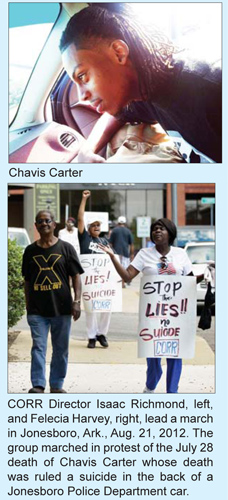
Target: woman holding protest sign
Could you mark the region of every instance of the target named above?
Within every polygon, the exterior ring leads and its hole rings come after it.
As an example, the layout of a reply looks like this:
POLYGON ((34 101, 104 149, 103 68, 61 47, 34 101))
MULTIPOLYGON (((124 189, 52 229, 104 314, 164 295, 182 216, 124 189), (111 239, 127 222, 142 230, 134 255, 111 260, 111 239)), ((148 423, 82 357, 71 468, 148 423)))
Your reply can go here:
MULTIPOLYGON (((111 248, 100 245, 100 248, 108 253, 118 273, 126 282, 134 279, 141 271, 144 275, 148 274, 153 275, 172 275, 193 276, 192 265, 186 253, 183 249, 172 246, 177 234, 177 230, 175 224, 170 220, 166 218, 162 218, 151 224, 150 237, 155 246, 141 249, 136 256, 127 269, 123 268, 116 258, 111 248)), ((182 360, 179 358, 167 358, 167 374, 166 387, 167 393, 177 393, 182 367, 182 360)), ((147 373, 146 386, 144 390, 145 393, 153 393, 162 375, 161 358, 147 358, 147 373)), ((203 276, 198 278, 203 280, 203 276)))
MULTIPOLYGON (((100 237, 101 227, 101 221, 91 216, 88 222, 87 231, 85 228, 84 216, 87 199, 91 196, 91 192, 88 189, 82 192, 82 198, 78 212, 78 232, 80 247, 80 254, 103 253, 98 244, 102 244, 104 249, 109 243, 105 237, 100 237)), ((108 347, 107 335, 110 323, 111 316, 111 312, 91 312, 85 311, 86 319, 86 324, 88 339, 87 348, 95 348, 97 340, 101 345, 103 347, 108 347)))

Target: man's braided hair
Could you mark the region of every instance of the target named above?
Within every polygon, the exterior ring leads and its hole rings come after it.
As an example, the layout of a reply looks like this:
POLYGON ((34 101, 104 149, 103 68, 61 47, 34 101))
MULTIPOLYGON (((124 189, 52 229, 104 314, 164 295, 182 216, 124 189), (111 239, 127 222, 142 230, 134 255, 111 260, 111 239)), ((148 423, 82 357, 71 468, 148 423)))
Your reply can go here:
POLYGON ((173 60, 174 46, 167 38, 154 27, 147 30, 137 22, 129 4, 114 4, 92 4, 73 16, 68 23, 65 30, 62 35, 60 43, 60 49, 62 53, 67 49, 69 45, 74 44, 77 50, 99 48, 99 41, 111 41, 118 39, 125 41, 129 48, 129 57, 137 73, 140 87, 141 95, 148 98, 152 95, 155 89, 164 84, 173 69, 173 60))

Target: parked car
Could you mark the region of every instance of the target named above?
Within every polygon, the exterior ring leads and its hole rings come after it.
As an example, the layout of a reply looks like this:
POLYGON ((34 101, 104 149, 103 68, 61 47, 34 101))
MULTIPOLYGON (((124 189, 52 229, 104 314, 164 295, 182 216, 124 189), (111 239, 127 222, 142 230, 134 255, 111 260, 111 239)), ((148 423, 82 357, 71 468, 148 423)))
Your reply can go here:
MULTIPOLYGON (((194 275, 199 275, 204 273, 205 269, 210 263, 215 262, 215 242, 190 242, 186 244, 185 249, 189 258, 191 261, 194 275)), ((197 284, 197 302, 203 302, 206 294, 207 286, 204 280, 197 284)))
POLYGON ((22 228, 13 227, 9 227, 8 230, 8 238, 13 241, 14 240, 16 240, 16 242, 21 248, 25 249, 31 242, 28 234, 26 229, 22 228))

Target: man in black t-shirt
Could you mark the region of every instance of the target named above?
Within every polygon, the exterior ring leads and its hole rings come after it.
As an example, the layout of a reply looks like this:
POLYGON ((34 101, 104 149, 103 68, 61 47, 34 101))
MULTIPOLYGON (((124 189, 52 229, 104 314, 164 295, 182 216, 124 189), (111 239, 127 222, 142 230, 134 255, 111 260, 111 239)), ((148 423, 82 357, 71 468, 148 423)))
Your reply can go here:
POLYGON ((53 215, 49 210, 38 212, 35 224, 41 238, 26 248, 23 256, 22 271, 24 278, 25 295, 28 323, 30 327, 33 343, 32 348, 31 375, 32 387, 28 392, 33 393, 43 393, 46 385, 45 368, 46 354, 48 333, 50 328, 53 349, 50 370, 50 393, 64 393, 63 385, 67 370, 71 315, 75 321, 80 317, 80 307, 81 285, 80 275, 83 271, 75 250, 71 244, 58 239, 53 235, 56 226, 53 215), (72 299, 69 281, 71 275, 74 294, 74 301, 72 299))

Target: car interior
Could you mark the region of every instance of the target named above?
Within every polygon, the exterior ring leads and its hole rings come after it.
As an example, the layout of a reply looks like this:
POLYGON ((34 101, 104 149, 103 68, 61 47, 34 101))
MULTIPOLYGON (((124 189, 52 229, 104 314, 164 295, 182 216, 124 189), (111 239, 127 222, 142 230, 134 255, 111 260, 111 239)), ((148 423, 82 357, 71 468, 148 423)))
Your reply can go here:
MULTIPOLYGON (((60 37, 71 16, 88 5, 84 3, 61 3, 59 14, 32 71, 15 116, 9 127, 9 163, 69 163, 77 160, 77 154, 81 145, 87 138, 99 117, 99 113, 87 103, 79 102, 76 85, 70 79, 63 69, 59 45, 60 37)), ((181 138, 177 136, 172 138, 185 161, 199 162, 199 156, 192 152, 192 148, 181 138), (193 155, 193 160, 188 159, 193 155)), ((98 154, 105 157, 106 147, 98 154)), ((169 131, 170 136, 176 134, 169 131)))
POLYGON ((62 3, 58 18, 55 23, 33 70, 25 90, 15 118, 10 125, 9 134, 9 163, 69 163, 74 159, 82 142, 87 138, 100 115, 88 104, 79 103, 76 86, 69 78, 62 66, 61 55, 58 47, 61 34, 71 16, 88 5, 81 3, 62 3), (45 79, 43 73, 45 67, 45 79))

